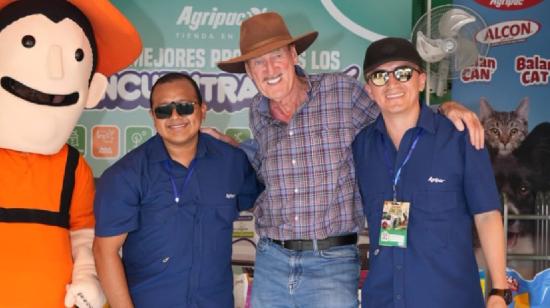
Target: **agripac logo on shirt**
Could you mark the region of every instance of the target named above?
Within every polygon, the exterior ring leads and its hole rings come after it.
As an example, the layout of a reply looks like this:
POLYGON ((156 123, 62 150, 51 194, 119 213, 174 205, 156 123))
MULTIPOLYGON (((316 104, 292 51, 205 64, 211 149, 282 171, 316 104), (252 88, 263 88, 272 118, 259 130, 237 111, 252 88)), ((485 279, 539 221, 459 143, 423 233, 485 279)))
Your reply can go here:
POLYGON ((491 8, 501 10, 520 10, 528 8, 536 5, 544 1, 542 0, 475 0, 478 4, 491 8))

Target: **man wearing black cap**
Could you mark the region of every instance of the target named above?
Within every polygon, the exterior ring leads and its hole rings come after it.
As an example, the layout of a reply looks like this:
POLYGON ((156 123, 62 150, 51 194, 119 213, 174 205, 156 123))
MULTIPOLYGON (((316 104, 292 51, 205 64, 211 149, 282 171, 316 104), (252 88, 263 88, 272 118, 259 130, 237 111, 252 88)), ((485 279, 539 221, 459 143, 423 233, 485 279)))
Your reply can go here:
POLYGON ((476 226, 488 265, 493 288, 486 307, 505 307, 511 300, 505 277, 505 253, 503 227, 498 194, 487 151, 475 149, 470 143, 468 133, 457 131, 448 119, 434 112, 419 101, 419 93, 424 90, 426 78, 421 59, 413 45, 408 40, 397 38, 386 38, 371 44, 367 50, 364 65, 366 89, 381 111, 381 115, 370 125, 361 131, 353 143, 353 153, 364 212, 368 220, 370 243, 370 270, 362 291, 362 308, 379 307, 485 307, 472 246, 472 223, 476 226))
MULTIPOLYGON (((250 106, 250 126, 258 148, 251 158, 259 178, 265 183, 266 188, 255 203, 256 230, 260 237, 256 252, 254 279, 251 300, 252 307, 316 307, 354 308, 358 307, 357 290, 359 274, 359 258, 356 244, 358 231, 363 228, 364 222, 355 177, 351 147, 352 142, 357 133, 378 115, 379 109, 369 98, 359 81, 343 74, 330 73, 309 75, 298 64, 298 56, 314 42, 318 33, 314 31, 297 36, 291 36, 283 18, 275 12, 266 12, 249 18, 242 22, 240 29, 240 56, 217 63, 220 69, 233 73, 247 73, 259 90, 250 106)), ((484 131, 467 126, 475 133, 473 139, 480 146, 484 131)), ((472 116, 473 112, 464 112, 464 107, 454 108, 462 119, 472 116)), ((482 128, 476 120, 469 122, 475 127, 482 128)))

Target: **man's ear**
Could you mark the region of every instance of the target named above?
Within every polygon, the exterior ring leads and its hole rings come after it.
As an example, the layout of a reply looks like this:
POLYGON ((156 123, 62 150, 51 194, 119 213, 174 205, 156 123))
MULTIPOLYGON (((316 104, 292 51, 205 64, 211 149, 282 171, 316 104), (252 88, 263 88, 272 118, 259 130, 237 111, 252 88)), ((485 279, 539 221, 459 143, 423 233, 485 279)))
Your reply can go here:
POLYGON ((100 73, 95 72, 90 84, 87 98, 85 106, 87 108, 92 108, 96 106, 103 97, 104 94, 108 85, 108 81, 107 77, 100 73))
POLYGON ((245 73, 247 74, 250 79, 252 79, 251 75, 249 70, 248 61, 245 61, 244 65, 245 69, 245 73))
POLYGON ((369 84, 368 80, 367 80, 364 86, 364 88, 368 94, 371 99, 372 99, 371 86, 369 84))
POLYGON ((425 90, 426 86, 427 77, 426 73, 422 72, 423 73, 419 73, 419 92, 421 92, 425 90))
POLYGON ((296 50, 296 48, 294 44, 290 45, 289 44, 289 48, 291 55, 292 60, 293 58, 293 63, 294 65, 298 65, 299 61, 298 58, 298 54, 296 50))
POLYGON ((204 102, 202 102, 201 105, 202 120, 204 120, 206 118, 207 108, 206 103, 204 102))

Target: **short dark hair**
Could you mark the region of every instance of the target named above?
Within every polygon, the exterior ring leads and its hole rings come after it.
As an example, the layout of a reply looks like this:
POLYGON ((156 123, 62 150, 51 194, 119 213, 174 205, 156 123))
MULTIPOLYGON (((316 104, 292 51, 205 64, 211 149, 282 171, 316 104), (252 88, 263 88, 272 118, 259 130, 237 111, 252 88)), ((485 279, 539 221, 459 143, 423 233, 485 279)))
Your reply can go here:
POLYGON ((177 72, 170 72, 160 77, 154 84, 151 89, 150 94, 150 108, 152 109, 153 104, 152 100, 153 94, 155 90, 158 85, 164 84, 180 80, 185 80, 189 82, 193 87, 198 100, 198 104, 202 106, 203 99, 199 88, 197 84, 194 79, 190 76, 186 74, 177 72))
POLYGON ((0 31, 15 21, 27 16, 38 14, 44 15, 53 22, 57 23, 67 18, 73 21, 81 27, 89 42, 92 50, 93 64, 90 79, 90 81, 97 68, 97 45, 92 26, 89 20, 80 9, 68 1, 64 0, 19 0, 11 3, 0 10, 0 31))

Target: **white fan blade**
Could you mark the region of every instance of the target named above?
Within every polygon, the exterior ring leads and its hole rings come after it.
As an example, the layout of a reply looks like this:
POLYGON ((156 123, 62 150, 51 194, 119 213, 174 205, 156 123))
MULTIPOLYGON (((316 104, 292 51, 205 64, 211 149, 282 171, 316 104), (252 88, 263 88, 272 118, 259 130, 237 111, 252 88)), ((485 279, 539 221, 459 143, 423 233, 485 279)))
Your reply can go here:
POLYGON ((419 30, 416 37, 416 48, 422 58, 427 62, 431 63, 439 61, 445 57, 446 53, 441 47, 444 42, 440 39, 431 39, 427 37, 419 30))
POLYGON ((479 56, 479 52, 476 43, 470 39, 459 37, 457 40, 457 48, 454 54, 454 62, 455 70, 459 71, 469 66, 473 66, 476 62, 479 56))
POLYGON ((453 8, 444 13, 441 17, 439 21, 439 33, 444 37, 452 37, 458 34, 458 33, 463 26, 476 20, 476 18, 468 13, 461 9, 453 8))

